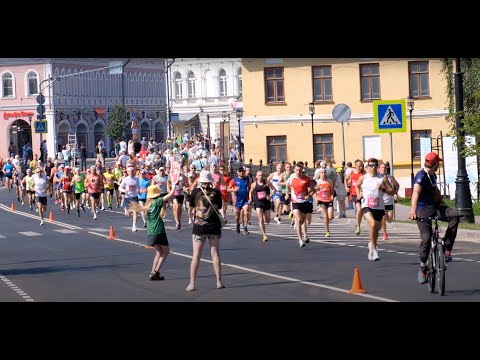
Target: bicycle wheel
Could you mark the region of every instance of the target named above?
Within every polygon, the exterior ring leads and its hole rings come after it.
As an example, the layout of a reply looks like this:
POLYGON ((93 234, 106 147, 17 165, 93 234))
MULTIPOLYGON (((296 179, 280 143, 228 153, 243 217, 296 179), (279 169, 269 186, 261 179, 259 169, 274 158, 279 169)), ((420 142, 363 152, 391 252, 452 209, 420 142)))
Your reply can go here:
POLYGON ((435 265, 436 263, 434 257, 435 252, 433 246, 430 250, 429 255, 427 262, 427 268, 428 288, 430 293, 433 293, 435 289, 435 271, 436 273, 435 265))
POLYGON ((445 261, 445 255, 443 247, 440 243, 437 247, 437 270, 438 290, 440 295, 443 296, 445 292, 445 272, 446 268, 445 261))

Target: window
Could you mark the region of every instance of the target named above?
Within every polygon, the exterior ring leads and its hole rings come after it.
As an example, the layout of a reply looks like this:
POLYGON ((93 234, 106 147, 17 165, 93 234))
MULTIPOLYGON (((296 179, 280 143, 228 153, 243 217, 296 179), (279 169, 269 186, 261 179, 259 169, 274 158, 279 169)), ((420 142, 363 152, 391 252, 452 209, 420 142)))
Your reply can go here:
POLYGON ((222 97, 226 97, 227 95, 227 78, 225 70, 223 70, 223 69, 219 71, 219 96, 222 97))
POLYGON ((312 68, 313 78, 313 101, 333 101, 332 88, 332 81, 331 66, 318 66, 312 68))
POLYGON ((11 74, 9 73, 4 73, 2 77, 2 83, 3 97, 13 97, 13 78, 11 74))
POLYGON ((195 77, 193 72, 189 72, 187 76, 188 82, 188 98, 194 98, 196 97, 195 90, 195 77))
POLYGON ((361 64, 360 67, 361 91, 361 101, 367 101, 376 99, 380 99, 380 83, 379 64, 361 64))
POLYGON ((237 72, 237 96, 240 96, 242 93, 242 70, 240 67, 237 72))
POLYGON ((315 142, 314 146, 314 150, 315 154, 314 155, 315 161, 321 160, 319 161, 330 159, 331 161, 334 157, 333 148, 333 134, 319 134, 314 136, 315 142))
POLYGON ((28 94, 29 96, 38 94, 39 93, 38 84, 38 77, 36 73, 32 71, 30 72, 29 72, 27 76, 28 86, 28 94))
POLYGON ((183 97, 182 94, 182 88, 181 77, 180 73, 176 72, 174 76, 175 90, 175 98, 179 99, 183 97))
POLYGON ((286 151, 287 143, 286 136, 271 136, 267 138, 267 151, 268 159, 266 162, 274 161, 272 162, 281 162, 282 160, 286 160, 286 151))
POLYGON ((415 98, 422 97, 429 97, 429 78, 428 61, 424 61, 420 62, 408 62, 409 78, 409 92, 410 96, 415 98))
POLYGON ((413 157, 417 159, 420 159, 421 153, 421 143, 420 138, 431 138, 431 130, 414 130, 412 131, 413 141, 413 157))
POLYGON ((284 67, 276 67, 274 68, 264 68, 265 85, 265 89, 266 103, 285 103, 284 88, 284 67))

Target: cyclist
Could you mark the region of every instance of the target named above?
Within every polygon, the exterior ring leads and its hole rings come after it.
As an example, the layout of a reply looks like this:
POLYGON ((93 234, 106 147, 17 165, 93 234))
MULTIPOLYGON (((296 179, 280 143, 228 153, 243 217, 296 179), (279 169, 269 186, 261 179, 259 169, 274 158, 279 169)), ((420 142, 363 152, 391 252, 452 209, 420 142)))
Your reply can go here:
MULTIPOLYGON (((437 178, 435 173, 439 167, 439 162, 443 160, 434 152, 430 152, 425 157, 424 168, 415 175, 411 203, 411 207, 409 217, 411 219, 433 217, 438 213, 441 218, 449 217, 448 227, 445 233, 445 257, 447 262, 452 261, 451 251, 456 238, 459 220, 457 211, 448 207, 441 199, 440 191, 437 187, 437 178)), ((421 239, 419 252, 420 260, 420 270, 418 274, 418 282, 422 284, 427 282, 426 272, 427 272, 426 264, 431 244, 430 240, 432 235, 432 225, 431 221, 417 221, 421 239)))

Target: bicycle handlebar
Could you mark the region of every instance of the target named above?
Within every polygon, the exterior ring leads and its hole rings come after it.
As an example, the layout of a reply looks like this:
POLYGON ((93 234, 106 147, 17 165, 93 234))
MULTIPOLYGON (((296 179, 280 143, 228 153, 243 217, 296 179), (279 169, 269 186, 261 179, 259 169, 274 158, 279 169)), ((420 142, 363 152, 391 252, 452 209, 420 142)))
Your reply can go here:
POLYGON ((447 222, 452 219, 454 218, 458 218, 459 219, 464 217, 464 215, 459 215, 442 217, 435 215, 436 216, 426 217, 418 217, 414 220, 425 222, 426 221, 442 221, 447 222))

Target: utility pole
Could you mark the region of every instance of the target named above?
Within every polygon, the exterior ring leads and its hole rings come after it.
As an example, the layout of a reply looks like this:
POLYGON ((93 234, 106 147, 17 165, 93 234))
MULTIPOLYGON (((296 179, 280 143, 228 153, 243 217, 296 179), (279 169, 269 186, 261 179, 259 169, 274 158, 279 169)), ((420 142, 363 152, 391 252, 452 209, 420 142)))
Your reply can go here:
POLYGON ((170 140, 171 134, 171 112, 172 114, 170 103, 170 89, 169 72, 171 65, 175 62, 175 58, 172 58, 172 62, 168 64, 168 59, 166 60, 167 62, 166 70, 167 94, 167 103, 168 119, 168 123, 167 138, 169 138, 170 140))

